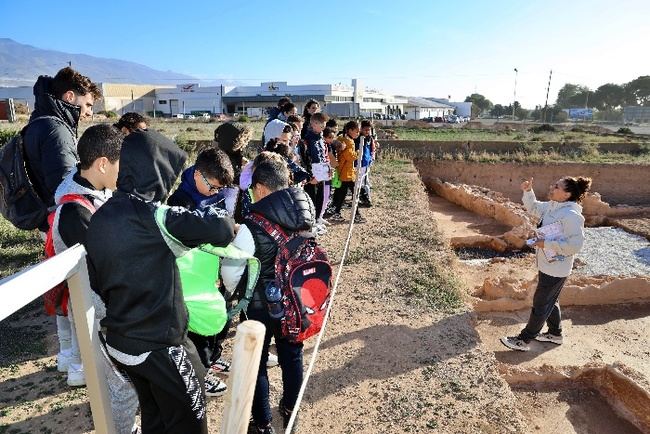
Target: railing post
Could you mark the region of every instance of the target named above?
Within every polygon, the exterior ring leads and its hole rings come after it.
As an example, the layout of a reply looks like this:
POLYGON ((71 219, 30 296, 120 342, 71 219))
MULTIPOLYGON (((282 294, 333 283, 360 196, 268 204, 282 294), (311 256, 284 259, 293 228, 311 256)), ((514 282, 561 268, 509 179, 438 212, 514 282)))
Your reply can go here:
POLYGON ((243 434, 247 432, 252 403, 266 329, 264 325, 258 321, 246 320, 238 326, 233 347, 232 370, 228 380, 228 390, 225 400, 221 429, 221 434, 243 434))
POLYGON ((100 357, 104 357, 100 347, 97 324, 95 320, 95 310, 90 293, 91 289, 88 274, 85 254, 80 259, 75 273, 67 279, 74 316, 74 321, 82 359, 95 431, 98 434, 115 434, 115 429, 106 379, 100 357))

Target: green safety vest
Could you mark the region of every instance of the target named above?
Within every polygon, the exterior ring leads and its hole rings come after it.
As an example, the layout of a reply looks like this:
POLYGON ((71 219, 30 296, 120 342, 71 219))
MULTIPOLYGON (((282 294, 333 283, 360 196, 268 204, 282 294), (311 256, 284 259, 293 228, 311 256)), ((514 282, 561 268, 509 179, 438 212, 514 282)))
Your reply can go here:
MULTIPOLYGON (((233 317, 246 308, 251 299, 260 271, 260 260, 231 244, 225 247, 217 247, 207 243, 194 248, 187 247, 169 233, 165 225, 166 214, 169 207, 161 204, 155 212, 155 219, 166 243, 176 257, 176 263, 179 270, 184 300, 189 313, 188 330, 203 336, 211 336, 220 332, 228 319, 233 317), (246 260, 248 273, 245 293, 234 306, 228 306, 216 283, 219 278, 221 259, 226 258, 238 260, 246 260)), ((226 294, 229 299, 234 295, 226 294)))

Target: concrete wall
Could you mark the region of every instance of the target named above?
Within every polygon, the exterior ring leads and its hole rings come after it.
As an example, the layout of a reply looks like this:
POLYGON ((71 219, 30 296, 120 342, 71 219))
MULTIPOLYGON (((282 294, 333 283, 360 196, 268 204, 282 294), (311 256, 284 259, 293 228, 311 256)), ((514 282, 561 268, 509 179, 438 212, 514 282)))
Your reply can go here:
MULTIPOLYGON (((397 147, 419 156, 439 152, 459 152, 471 151, 480 152, 484 151, 497 153, 512 152, 523 149, 523 145, 521 143, 509 141, 428 141, 406 140, 383 140, 383 144, 397 147)), ((628 153, 639 152, 643 145, 639 142, 603 142, 597 144, 599 152, 609 152, 628 153)), ((540 142, 543 150, 555 150, 564 152, 578 149, 579 144, 565 144, 558 142, 540 142)))
POLYGON ((512 201, 521 202, 521 194, 520 185, 523 179, 534 177, 535 190, 540 199, 545 199, 549 185, 564 176, 587 176, 593 179, 592 190, 601 194, 603 200, 611 204, 650 205, 650 184, 647 179, 650 168, 646 165, 620 164, 596 164, 562 163, 535 164, 503 163, 495 164, 432 160, 428 158, 415 158, 415 164, 425 185, 429 184, 432 178, 439 178, 445 181, 483 186, 501 193, 512 201))

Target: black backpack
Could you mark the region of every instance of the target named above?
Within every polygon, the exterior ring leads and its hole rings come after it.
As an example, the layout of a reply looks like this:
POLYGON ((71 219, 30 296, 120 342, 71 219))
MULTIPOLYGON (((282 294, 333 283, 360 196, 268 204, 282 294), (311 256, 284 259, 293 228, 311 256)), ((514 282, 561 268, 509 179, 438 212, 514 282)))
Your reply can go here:
POLYGON ((46 117, 40 117, 33 120, 14 137, 0 149, 0 214, 18 229, 29 230, 36 229, 47 219, 48 207, 36 192, 27 172, 23 136, 28 126, 34 121, 46 117))

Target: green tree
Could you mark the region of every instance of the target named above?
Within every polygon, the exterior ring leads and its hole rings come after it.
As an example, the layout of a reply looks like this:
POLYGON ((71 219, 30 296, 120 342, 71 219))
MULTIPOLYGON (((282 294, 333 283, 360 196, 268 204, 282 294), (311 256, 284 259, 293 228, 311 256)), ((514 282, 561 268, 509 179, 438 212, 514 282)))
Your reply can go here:
POLYGON ((497 104, 493 106, 493 108, 489 111, 490 115, 497 118, 506 114, 506 108, 500 104, 497 104))
POLYGON ((484 96, 478 93, 474 93, 466 97, 465 102, 472 102, 472 117, 477 117, 478 115, 490 110, 493 106, 492 102, 484 96))
POLYGON ((559 90, 558 94, 556 104, 559 108, 583 107, 585 105, 586 93, 589 92, 588 87, 575 84, 567 83, 559 90), (576 104, 577 100, 581 100, 581 104, 576 104))
POLYGON ((626 93, 624 87, 620 85, 611 83, 607 83, 598 87, 594 93, 590 98, 593 107, 595 107, 599 110, 611 110, 620 107, 625 103, 626 97, 626 93))
POLYGON ((625 85, 626 90, 635 100, 638 105, 646 106, 650 106, 650 75, 645 76, 641 76, 625 85))

